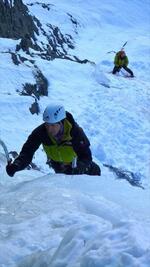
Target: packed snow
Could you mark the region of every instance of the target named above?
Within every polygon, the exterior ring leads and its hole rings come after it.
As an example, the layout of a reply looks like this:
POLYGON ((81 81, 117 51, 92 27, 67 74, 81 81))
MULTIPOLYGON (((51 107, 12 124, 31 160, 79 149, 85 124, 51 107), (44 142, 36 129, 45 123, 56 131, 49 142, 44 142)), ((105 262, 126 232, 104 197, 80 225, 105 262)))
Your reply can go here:
MULTIPOLYGON (((39 167, 40 171, 31 169, 19 172, 12 178, 7 175, 5 170, 6 160, 2 147, 0 147, 0 267, 149 267, 150 261, 150 187, 149 183, 150 173, 150 111, 149 107, 150 99, 150 50, 149 46, 150 40, 149 32, 150 28, 150 0, 118 1, 107 0, 103 1, 93 0, 91 6, 91 1, 52 1, 43 1, 50 6, 50 10, 45 9, 36 1, 23 1, 28 4, 29 12, 39 18, 46 30, 46 24, 51 23, 58 26, 64 33, 71 34, 75 40, 76 50, 67 52, 83 59, 87 58, 94 63, 80 64, 75 62, 59 59, 51 61, 46 61, 35 56, 36 64, 48 80, 49 84, 49 96, 40 98, 40 115, 30 114, 29 108, 33 102, 33 98, 28 96, 20 96, 18 93, 26 82, 34 83, 34 66, 28 62, 15 66, 12 61, 8 51, 14 52, 18 41, 0 38, 0 108, 1 120, 0 137, 5 143, 9 151, 15 151, 19 152, 30 132, 42 122, 42 113, 47 104, 54 102, 61 102, 83 128, 90 140, 93 159, 100 165, 102 172, 101 177, 95 176, 79 175, 75 176, 54 174, 53 170, 46 165, 46 157, 40 147, 32 161, 39 167), (129 58, 129 66, 133 71, 135 75, 134 79, 125 78, 123 72, 115 76, 110 73, 113 67, 114 51, 118 51, 126 41, 125 50, 129 58), (108 164, 124 170, 138 174, 141 179, 142 187, 132 186, 126 179, 118 179, 104 164, 108 164), (70 24, 68 13, 72 15, 79 23, 76 29, 70 24)), ((38 39, 43 39, 41 34, 38 39)), ((23 55, 30 57, 19 51, 23 55)))

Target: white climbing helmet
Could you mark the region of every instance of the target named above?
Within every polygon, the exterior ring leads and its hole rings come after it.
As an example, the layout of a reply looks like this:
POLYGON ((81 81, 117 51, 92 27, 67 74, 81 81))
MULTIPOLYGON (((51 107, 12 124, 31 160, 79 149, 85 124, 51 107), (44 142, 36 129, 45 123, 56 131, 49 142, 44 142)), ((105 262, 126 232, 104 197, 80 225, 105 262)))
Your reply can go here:
POLYGON ((59 104, 50 104, 52 105, 48 105, 44 111, 43 116, 43 120, 48 123, 53 124, 54 124, 61 121, 62 120, 66 118, 66 113, 64 108, 63 105, 59 104))

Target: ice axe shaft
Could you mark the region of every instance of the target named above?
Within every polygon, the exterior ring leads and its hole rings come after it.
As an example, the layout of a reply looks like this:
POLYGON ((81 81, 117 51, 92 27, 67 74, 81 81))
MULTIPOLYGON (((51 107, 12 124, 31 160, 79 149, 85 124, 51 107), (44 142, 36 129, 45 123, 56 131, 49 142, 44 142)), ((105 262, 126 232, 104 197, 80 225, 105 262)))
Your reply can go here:
POLYGON ((9 153, 7 147, 4 142, 0 139, 0 144, 2 147, 5 153, 6 158, 8 163, 12 162, 11 161, 11 157, 10 159, 9 153))

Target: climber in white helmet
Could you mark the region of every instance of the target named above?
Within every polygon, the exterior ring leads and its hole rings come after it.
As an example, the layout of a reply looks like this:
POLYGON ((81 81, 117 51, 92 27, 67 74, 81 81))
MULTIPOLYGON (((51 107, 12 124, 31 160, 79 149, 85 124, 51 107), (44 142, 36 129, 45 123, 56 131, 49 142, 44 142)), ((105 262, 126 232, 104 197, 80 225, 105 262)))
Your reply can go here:
POLYGON ((24 169, 31 163, 34 154, 41 144, 47 156, 49 166, 54 169, 55 173, 74 174, 101 175, 101 171, 99 166, 92 160, 92 156, 90 148, 90 143, 82 128, 76 123, 71 113, 67 112, 61 104, 52 104, 47 106, 43 114, 43 123, 35 129, 33 131, 29 136, 26 142, 25 142, 19 155, 13 162, 9 162, 6 167, 6 171, 9 176, 14 176, 15 173, 24 169))

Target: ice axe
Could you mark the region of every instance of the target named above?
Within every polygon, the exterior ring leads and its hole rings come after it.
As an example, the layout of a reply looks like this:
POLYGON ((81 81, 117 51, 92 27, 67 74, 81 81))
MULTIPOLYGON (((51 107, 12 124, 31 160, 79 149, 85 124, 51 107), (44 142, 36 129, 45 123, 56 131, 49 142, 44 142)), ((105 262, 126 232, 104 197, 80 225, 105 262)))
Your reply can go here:
POLYGON ((128 41, 127 41, 123 44, 122 48, 123 50, 126 45, 128 41))
MULTIPOLYGON (((128 42, 129 41, 126 41, 121 48, 122 51, 126 45, 128 42)), ((117 52, 113 50, 112 51, 108 51, 107 54, 111 53, 115 53, 116 55, 117 52)))
POLYGON ((0 144, 2 147, 4 151, 7 161, 8 164, 10 164, 12 160, 9 155, 9 153, 6 145, 0 138, 0 144))

